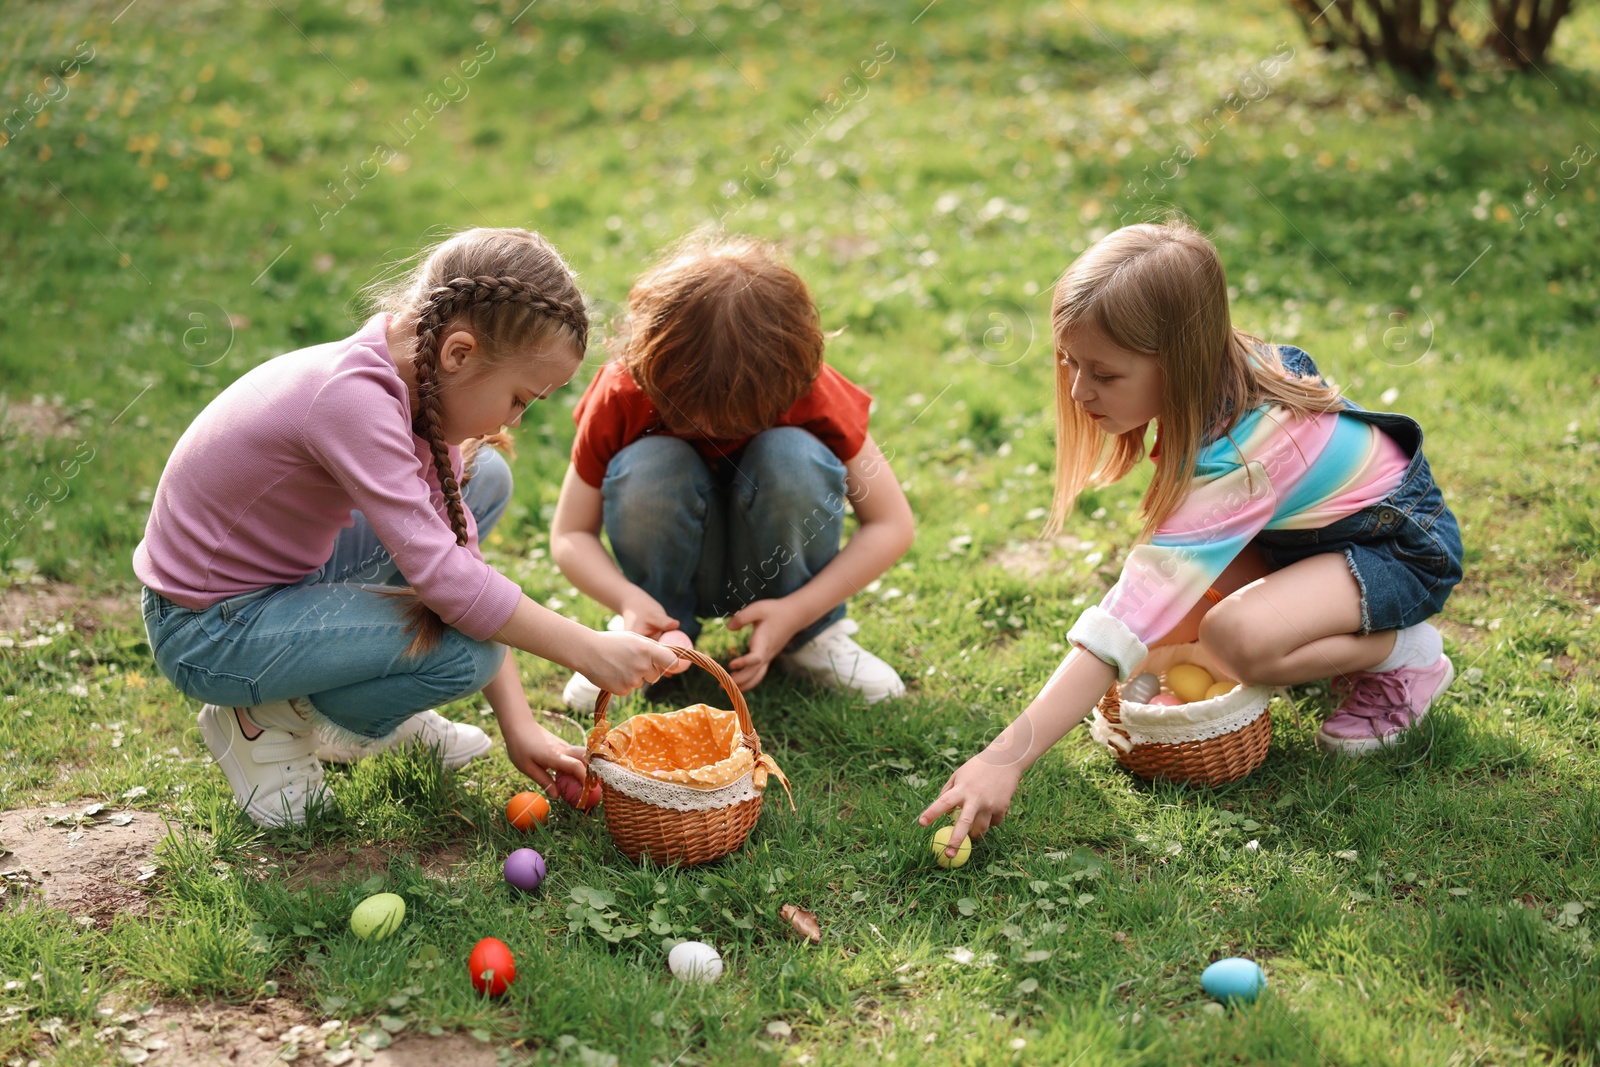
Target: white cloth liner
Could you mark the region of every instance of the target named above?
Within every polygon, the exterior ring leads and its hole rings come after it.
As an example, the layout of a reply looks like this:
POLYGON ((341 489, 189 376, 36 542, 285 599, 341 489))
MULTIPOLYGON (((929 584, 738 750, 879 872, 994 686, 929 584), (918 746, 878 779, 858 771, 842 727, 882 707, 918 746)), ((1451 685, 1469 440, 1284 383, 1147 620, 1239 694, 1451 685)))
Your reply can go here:
POLYGON ((595 758, 590 761, 590 768, 600 780, 628 796, 654 806, 680 811, 708 811, 730 807, 762 796, 762 791, 754 787, 754 769, 727 785, 712 789, 700 789, 676 783, 663 782, 623 767, 607 759, 595 758))
POLYGON ((1090 726, 1091 735, 1097 742, 1114 746, 1124 752, 1139 744, 1172 744, 1210 739, 1240 730, 1254 722, 1267 709, 1271 694, 1270 688, 1242 686, 1215 698, 1172 707, 1122 702, 1119 711, 1120 725, 1105 719, 1097 705, 1090 726))
MULTIPOLYGON (((1119 713, 1120 724, 1111 724, 1096 708, 1089 724, 1091 735, 1096 741, 1126 753, 1139 744, 1173 744, 1212 739, 1247 727, 1266 711, 1273 691, 1270 687, 1238 685, 1231 691, 1215 698, 1174 706, 1155 705, 1121 701, 1119 713)), ((1206 669, 1215 679, 1227 675, 1199 643, 1153 647, 1146 658, 1132 667, 1130 674, 1149 672, 1163 675, 1175 664, 1190 663, 1206 669)))

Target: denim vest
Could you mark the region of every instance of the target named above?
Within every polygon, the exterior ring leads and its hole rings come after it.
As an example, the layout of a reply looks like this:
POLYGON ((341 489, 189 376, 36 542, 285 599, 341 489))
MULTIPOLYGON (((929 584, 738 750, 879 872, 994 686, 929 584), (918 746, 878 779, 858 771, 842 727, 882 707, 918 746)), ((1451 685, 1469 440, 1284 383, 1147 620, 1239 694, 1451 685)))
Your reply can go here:
MULTIPOLYGON (((1419 423, 1403 414, 1369 411, 1345 399, 1342 413, 1374 426, 1390 436, 1411 459, 1399 486, 1385 500, 1319 529, 1263 530, 1254 540, 1277 567, 1323 552, 1342 551, 1351 546, 1375 546, 1408 568, 1429 591, 1435 612, 1462 576, 1463 549, 1458 525, 1434 479, 1422 449, 1423 433, 1419 423)), ((1291 346, 1278 346, 1285 369, 1300 377, 1320 380, 1320 374, 1308 353, 1291 346)))

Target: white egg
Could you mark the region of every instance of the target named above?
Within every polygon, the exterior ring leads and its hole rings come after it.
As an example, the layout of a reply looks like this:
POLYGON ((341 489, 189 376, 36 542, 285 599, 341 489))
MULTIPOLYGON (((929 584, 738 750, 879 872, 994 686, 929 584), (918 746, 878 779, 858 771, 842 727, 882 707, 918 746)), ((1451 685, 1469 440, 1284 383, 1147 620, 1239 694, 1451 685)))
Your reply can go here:
POLYGON ((684 941, 673 947, 668 954, 668 969, 682 981, 700 981, 708 984, 716 982, 723 972, 723 962, 717 951, 705 943, 694 941, 684 941))

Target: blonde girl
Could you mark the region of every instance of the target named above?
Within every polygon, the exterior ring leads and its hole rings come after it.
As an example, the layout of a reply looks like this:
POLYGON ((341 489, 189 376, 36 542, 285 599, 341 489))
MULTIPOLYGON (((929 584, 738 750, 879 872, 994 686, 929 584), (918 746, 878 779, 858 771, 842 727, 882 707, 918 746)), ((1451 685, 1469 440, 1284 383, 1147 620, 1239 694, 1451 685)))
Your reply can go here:
POLYGON ((1023 771, 1086 715, 1115 678, 1127 679, 1151 645, 1197 641, 1234 679, 1279 686, 1331 677, 1343 701, 1317 733, 1320 746, 1355 756, 1397 743, 1421 718, 1454 677, 1438 632, 1429 624, 1461 577, 1462 547, 1457 526, 1423 456, 1421 427, 1407 416, 1361 410, 1322 380, 1309 356, 1295 347, 1267 345, 1231 326, 1223 265, 1212 243, 1185 224, 1128 226, 1101 239, 1071 266, 1056 288, 1052 316, 1057 372, 1058 470, 1052 529, 1060 529, 1083 488, 1118 481, 1145 457, 1146 428, 1156 422, 1153 478, 1142 502, 1143 536, 1104 601, 1085 611, 1067 635, 1074 647, 1034 701, 991 744, 955 772, 919 820, 925 825, 959 806, 951 838, 978 837, 1004 818, 1023 771))

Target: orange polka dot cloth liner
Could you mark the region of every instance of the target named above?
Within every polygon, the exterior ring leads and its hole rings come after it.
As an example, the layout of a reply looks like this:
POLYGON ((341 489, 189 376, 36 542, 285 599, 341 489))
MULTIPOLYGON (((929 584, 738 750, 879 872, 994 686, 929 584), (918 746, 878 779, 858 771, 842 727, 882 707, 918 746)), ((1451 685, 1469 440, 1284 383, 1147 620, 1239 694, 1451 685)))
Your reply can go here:
POLYGON ((788 792, 789 783, 771 756, 764 753, 757 757, 742 743, 742 734, 736 711, 713 708, 702 703, 671 713, 642 713, 610 728, 598 739, 599 727, 590 733, 589 752, 654 780, 705 790, 723 788, 752 773, 756 789, 764 789, 768 776, 776 776, 788 792))

